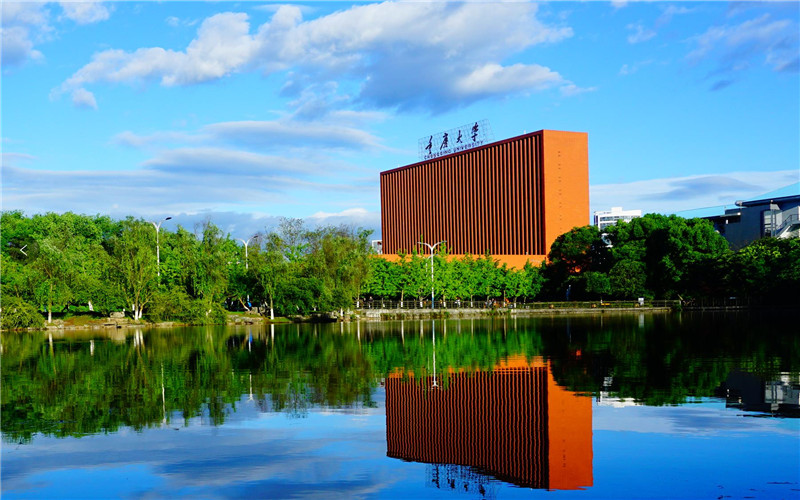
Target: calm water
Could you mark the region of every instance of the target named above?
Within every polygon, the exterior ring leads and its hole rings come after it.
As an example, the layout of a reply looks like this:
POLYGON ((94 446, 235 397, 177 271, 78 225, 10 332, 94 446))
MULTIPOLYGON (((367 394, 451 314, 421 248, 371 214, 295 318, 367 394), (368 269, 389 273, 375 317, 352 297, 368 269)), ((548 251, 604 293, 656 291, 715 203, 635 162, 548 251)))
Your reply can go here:
POLYGON ((154 329, 66 334, 2 334, 2 498, 433 498, 800 498, 800 333, 796 318, 749 314, 683 315, 640 315, 526 319, 464 320, 261 327, 154 329))

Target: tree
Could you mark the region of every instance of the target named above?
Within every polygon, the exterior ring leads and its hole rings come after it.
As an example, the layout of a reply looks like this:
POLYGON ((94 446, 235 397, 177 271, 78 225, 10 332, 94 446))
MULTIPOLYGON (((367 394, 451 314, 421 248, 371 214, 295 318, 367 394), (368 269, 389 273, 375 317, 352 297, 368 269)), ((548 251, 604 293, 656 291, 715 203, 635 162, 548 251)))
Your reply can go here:
POLYGON ((368 238, 371 232, 362 230, 356 231, 343 227, 338 228, 323 228, 309 234, 309 249, 308 262, 309 270, 313 275, 321 280, 324 287, 330 292, 329 297, 330 302, 329 307, 336 309, 342 314, 344 309, 352 306, 356 301, 369 277, 370 270, 369 263, 370 248, 368 238))
POLYGON ((408 255, 401 255, 400 266, 403 272, 404 278, 401 285, 401 301, 406 294, 414 297, 421 303, 423 299, 430 291, 431 282, 429 269, 426 265, 426 260, 415 251, 408 255))
POLYGON ((259 245, 260 251, 254 253, 251 260, 251 267, 257 279, 266 302, 269 306, 270 314, 270 319, 274 320, 275 301, 277 292, 280 285, 285 276, 285 272, 288 268, 288 262, 283 253, 283 242, 279 236, 273 232, 264 237, 259 239, 259 245))
POLYGON ((399 264, 377 256, 372 256, 369 260, 371 271, 368 279, 364 287, 364 293, 373 296, 385 298, 394 298, 401 294, 402 282, 402 270, 399 264))
POLYGON ((134 320, 142 319, 144 307, 150 302, 158 287, 156 256, 154 249, 155 243, 155 234, 145 221, 128 219, 124 225, 124 229, 120 235, 112 238, 111 245, 111 261, 109 269, 110 278, 115 284, 119 292, 131 308, 134 320))
MULTIPOLYGON (((565 298, 570 285, 577 283, 575 279, 569 279, 583 272, 596 271, 605 271, 608 264, 607 257, 607 245, 603 240, 599 230, 594 226, 575 227, 563 235, 558 236, 551 246, 548 256, 548 261, 544 267, 544 272, 548 293, 553 298, 565 298)), ((570 288, 570 294, 575 293, 570 288)))
POLYGON ((699 284, 694 279, 696 269, 710 266, 729 251, 727 241, 714 230, 713 226, 709 221, 702 219, 685 219, 674 215, 668 216, 653 214, 649 214, 608 228, 608 238, 611 243, 611 254, 613 262, 628 260, 645 263, 646 287, 657 297, 669 298, 679 295, 698 295, 699 284))
POLYGON ((614 264, 609 273, 611 292, 616 298, 627 299, 642 297, 651 297, 652 295, 646 288, 646 268, 644 263, 628 259, 624 259, 614 264))

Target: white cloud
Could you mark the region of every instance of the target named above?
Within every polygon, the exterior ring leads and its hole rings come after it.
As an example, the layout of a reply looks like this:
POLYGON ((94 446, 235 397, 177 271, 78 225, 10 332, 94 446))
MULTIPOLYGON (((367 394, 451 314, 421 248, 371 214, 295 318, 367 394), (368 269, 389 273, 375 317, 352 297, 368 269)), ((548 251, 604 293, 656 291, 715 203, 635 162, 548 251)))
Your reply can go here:
POLYGON ((613 206, 622 206, 627 209, 640 209, 644 212, 672 213, 677 211, 725 205, 733 206, 735 201, 741 199, 751 199, 765 193, 796 182, 800 179, 800 175, 796 170, 767 172, 738 172, 645 180, 625 183, 590 185, 591 211, 606 210, 613 206))
POLYGON ((661 15, 655 22, 655 27, 658 28, 670 23, 673 17, 677 15, 681 15, 686 14, 693 12, 693 10, 686 7, 673 5, 668 5, 663 11, 661 15))
POLYGON ((99 1, 92 1, 78 2, 70 1, 68 2, 60 2, 61 7, 65 17, 79 24, 91 24, 107 20, 110 16, 110 10, 99 1))
POLYGON ((290 121, 240 121, 213 124, 205 127, 207 131, 220 138, 235 142, 258 145, 264 147, 275 145, 298 144, 303 146, 310 145, 322 145, 334 147, 375 147, 379 146, 378 138, 362 130, 339 125, 316 123, 298 123, 290 121))
POLYGON ((136 148, 144 148, 168 145, 181 145, 202 143, 207 146, 221 144, 232 144, 260 151, 278 149, 286 152, 295 147, 312 147, 318 151, 330 152, 342 149, 362 150, 367 149, 387 149, 378 137, 359 127, 363 124, 382 120, 386 117, 382 113, 350 111, 331 112, 313 122, 298 121, 291 118, 269 121, 246 121, 224 122, 209 124, 194 132, 174 131, 161 131, 145 135, 127 131, 120 132, 112 138, 111 143, 136 148))
POLYGON ((206 19, 198 30, 198 36, 188 46, 184 53, 158 48, 143 48, 130 53, 120 50, 107 50, 94 55, 91 61, 68 79, 60 88, 61 92, 99 81, 132 83, 159 80, 163 86, 188 85, 221 78, 241 69, 250 62, 256 45, 254 39, 248 34, 249 26, 246 14, 222 13, 206 19))
POLYGON ((509 93, 527 90, 542 90, 564 82, 563 78, 557 73, 552 71, 548 68, 537 65, 529 65, 517 64, 505 67, 498 64, 490 63, 476 69, 467 75, 457 80, 454 86, 456 91, 463 96, 477 96, 498 93, 509 93))
POLYGON ((381 223, 379 211, 370 211, 364 208, 359 207, 357 208, 350 208, 337 212, 317 212, 305 219, 313 226, 338 226, 343 225, 357 227, 361 227, 374 230, 373 237, 376 237, 380 231, 381 223))
POLYGON ((167 131, 158 132, 148 135, 137 134, 131 131, 123 131, 114 136, 110 141, 114 144, 136 148, 144 148, 151 145, 170 143, 179 143, 183 144, 190 143, 195 143, 209 140, 208 137, 202 134, 191 134, 183 132, 167 131))
POLYGON ((21 64, 29 59, 38 60, 43 58, 42 52, 34 49, 33 41, 30 38, 30 32, 27 27, 17 26, 8 27, 4 27, 0 33, 2 36, 2 62, 4 66, 12 66, 21 64))
POLYGON ((593 92, 597 90, 597 87, 592 87, 582 88, 575 85, 571 83, 567 83, 567 84, 560 87, 560 91, 562 95, 569 96, 573 96, 581 94, 588 92, 593 92))
POLYGON ((3 2, 0 7, 2 11, 2 26, 0 30, 0 37, 2 44, 2 65, 6 67, 20 65, 29 60, 39 60, 43 58, 43 54, 34 48, 35 44, 47 38, 52 29, 48 22, 48 12, 43 4, 37 3, 9 2, 3 2))
POLYGON ((627 41, 632 44, 642 43, 655 37, 656 36, 656 32, 650 29, 646 29, 643 25, 639 24, 627 24, 627 29, 635 32, 627 37, 627 41))
MULTIPOLYGON (((2 2, 2 27, 0 31, 2 42, 2 63, 4 67, 18 66, 30 60, 38 61, 44 58, 43 53, 35 48, 36 45, 52 40, 56 34, 56 30, 51 23, 53 17, 50 8, 51 4, 43 2, 25 1, 16 2, 2 2)), ((59 2, 64 14, 56 20, 62 17, 73 21, 79 24, 89 24, 105 20, 110 17, 110 11, 99 2, 59 2)))
POLYGON ((695 47, 685 58, 694 65, 708 58, 717 59, 719 67, 710 75, 719 81, 714 82, 713 88, 723 88, 732 82, 731 77, 734 73, 750 68, 752 61, 759 60, 774 71, 789 71, 796 72, 800 67, 800 50, 798 46, 798 35, 799 29, 797 23, 787 19, 772 20, 768 13, 733 26, 716 26, 709 28, 706 32, 691 39, 695 47))
POLYGON ((185 175, 224 176, 235 176, 241 180, 249 177, 262 178, 272 177, 279 174, 290 174, 295 175, 312 173, 319 167, 315 163, 279 156, 271 156, 244 151, 205 147, 199 148, 180 148, 161 152, 155 157, 147 161, 143 164, 151 169, 185 175))
POLYGON ((325 165, 303 161, 208 148, 184 148, 157 155, 141 168, 128 171, 65 171, 25 168, 12 164, 29 158, 3 156, 3 206, 30 212, 63 211, 67 209, 81 213, 102 213, 122 217, 129 215, 140 216, 167 213, 187 213, 228 211, 249 213, 258 212, 278 215, 311 213, 321 207, 334 206, 348 199, 362 198, 376 199, 377 185, 358 185, 338 175, 334 181, 323 170, 325 165))
POLYGON ((292 69, 284 94, 298 96, 311 85, 323 85, 320 89, 330 94, 325 103, 304 99, 296 104, 311 107, 308 116, 313 117, 314 106, 337 104, 337 100, 359 100, 386 107, 413 107, 425 105, 442 108, 452 107, 465 97, 482 98, 514 92, 543 90, 564 81, 558 73, 538 65, 502 65, 502 60, 533 45, 557 42, 573 35, 571 28, 546 25, 536 18, 537 5, 527 3, 493 4, 403 3, 386 2, 359 6, 308 21, 303 20, 302 10, 295 6, 277 6, 271 20, 252 32, 247 14, 229 12, 215 15, 203 21, 195 39, 181 52, 153 46, 129 52, 111 49, 97 54, 62 85, 61 92, 96 82, 131 83, 157 81, 162 85, 189 85, 222 78, 236 72, 260 69, 267 74, 292 69), (362 85, 357 95, 339 95, 337 88, 326 90, 325 83, 343 79, 362 85))
POLYGON ((86 90, 87 89, 79 88, 72 91, 72 100, 73 104, 77 107, 86 108, 97 109, 97 104, 93 93, 86 90))
POLYGON ((625 76, 633 74, 643 67, 647 66, 653 63, 653 60, 646 60, 631 64, 624 64, 620 69, 619 74, 625 76))
POLYGON ((2 159, 2 165, 3 167, 15 165, 19 160, 28 161, 34 160, 37 158, 35 156, 23 153, 9 152, 3 152, 1 157, 2 159))

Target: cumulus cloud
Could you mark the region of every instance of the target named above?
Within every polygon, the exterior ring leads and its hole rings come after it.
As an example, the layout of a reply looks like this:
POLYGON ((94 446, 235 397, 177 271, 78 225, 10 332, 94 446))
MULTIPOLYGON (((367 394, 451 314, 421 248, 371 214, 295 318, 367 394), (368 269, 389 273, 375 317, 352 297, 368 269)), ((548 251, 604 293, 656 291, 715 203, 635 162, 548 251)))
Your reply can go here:
POLYGON ((691 39, 695 47, 686 57, 692 65, 707 59, 717 59, 718 67, 708 76, 717 80, 712 85, 712 89, 718 89, 731 84, 733 74, 751 68, 754 61, 759 62, 777 72, 796 72, 800 67, 800 47, 798 43, 800 30, 796 22, 788 19, 774 20, 768 13, 733 26, 716 26, 709 28, 706 32, 691 39))
POLYGON ((107 50, 94 55, 91 61, 68 79, 61 87, 62 92, 91 83, 99 81, 136 83, 157 80, 164 86, 186 85, 198 83, 220 78, 240 69, 250 61, 254 45, 252 37, 248 34, 249 26, 246 14, 223 13, 211 17, 204 21, 198 31, 198 36, 190 43, 185 52, 179 52, 158 48, 149 48, 139 49, 131 53, 120 50, 107 50))
POLYGON ((36 61, 44 58, 43 53, 35 48, 36 45, 52 40, 58 33, 52 22, 67 19, 79 24, 90 24, 106 20, 110 17, 110 10, 101 3, 92 1, 82 2, 59 2, 62 12, 62 16, 54 16, 52 12, 52 5, 44 2, 22 2, 4 2, 0 4, 2 9, 2 27, 0 31, 2 42, 2 66, 7 67, 18 66, 30 60, 36 61))
POLYGON ((2 42, 2 63, 4 67, 18 66, 29 60, 39 60, 43 58, 43 54, 34 48, 35 44, 47 38, 52 29, 48 22, 48 13, 43 4, 33 3, 21 3, 3 2, 1 6, 2 12, 2 26, 0 30, 0 38, 2 42))
POLYGON ((482 95, 487 94, 517 92, 523 90, 539 90, 551 87, 564 82, 563 78, 559 74, 539 65, 531 65, 517 64, 505 67, 491 62, 476 69, 455 82, 455 88, 462 96, 482 95))
POLYGON ((78 24, 91 24, 107 20, 110 16, 110 12, 108 8, 99 1, 87 1, 83 2, 59 2, 63 11, 64 16, 78 24))
POLYGON ((97 109, 97 105, 96 100, 92 92, 86 91, 88 90, 81 88, 77 88, 72 93, 72 100, 73 104, 77 107, 86 108, 97 109))
MULTIPOLYGON (((573 35, 571 28, 546 25, 537 18, 537 5, 525 3, 497 4, 400 3, 387 2, 359 6, 307 21, 299 7, 286 5, 277 7, 270 21, 252 30, 247 14, 227 12, 215 15, 203 21, 194 40, 182 52, 158 47, 142 48, 131 52, 115 49, 100 52, 62 84, 60 93, 98 82, 138 84, 153 81, 165 86, 195 84, 225 77, 237 72, 259 70, 266 74, 291 70, 284 92, 286 96, 299 98, 308 85, 325 85, 340 78, 361 86, 355 95, 339 95, 340 89, 327 90, 338 98, 389 107, 416 107, 424 105, 445 109, 471 98, 477 99, 517 92, 536 91, 560 85, 574 85, 552 69, 533 64, 502 65, 504 59, 533 45, 558 42, 573 35)), ((316 103, 306 99, 312 117, 316 103)))

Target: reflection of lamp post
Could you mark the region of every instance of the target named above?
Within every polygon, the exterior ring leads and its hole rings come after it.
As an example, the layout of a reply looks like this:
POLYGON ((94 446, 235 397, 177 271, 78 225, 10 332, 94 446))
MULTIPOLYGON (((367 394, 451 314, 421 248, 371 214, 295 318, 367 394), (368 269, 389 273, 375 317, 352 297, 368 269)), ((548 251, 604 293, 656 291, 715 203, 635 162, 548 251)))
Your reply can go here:
POLYGON ((431 280, 432 284, 431 293, 431 309, 434 310, 434 276, 433 265, 434 251, 437 246, 443 243, 446 243, 446 239, 431 245, 424 242, 418 242, 418 244, 424 245, 429 248, 431 253, 430 257, 431 263, 431 280))
POLYGON ((436 358, 435 353, 436 355, 435 346, 435 320, 432 320, 432 329, 433 351, 433 382, 432 387, 438 387, 437 379, 436 374, 436 358))
POLYGON ((246 271, 248 268, 248 246, 250 241, 259 237, 258 236, 257 234, 246 240, 240 238, 239 241, 242 241, 244 245, 245 249, 245 253, 246 271))
POLYGON ((150 221, 153 225, 156 231, 157 243, 157 273, 160 278, 160 254, 159 235, 160 227, 163 222, 171 219, 173 217, 169 216, 158 222, 158 223, 150 221))

